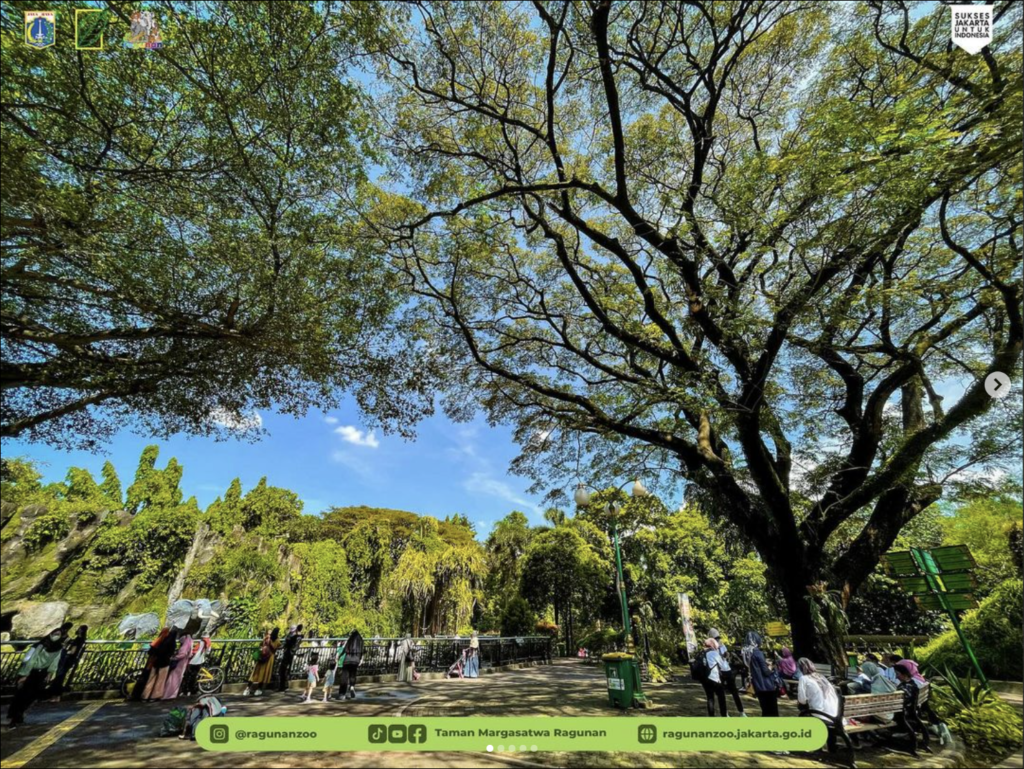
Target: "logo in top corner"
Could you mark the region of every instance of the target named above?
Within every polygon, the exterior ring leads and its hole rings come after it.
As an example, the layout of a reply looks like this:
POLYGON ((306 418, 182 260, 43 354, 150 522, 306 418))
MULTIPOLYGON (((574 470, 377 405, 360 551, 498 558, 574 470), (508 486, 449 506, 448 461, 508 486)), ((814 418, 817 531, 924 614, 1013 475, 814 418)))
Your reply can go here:
POLYGON ((135 49, 157 49, 164 46, 158 21, 154 11, 134 11, 130 18, 130 29, 125 38, 125 46, 135 49))
POLYGON ((951 5, 951 39, 954 44, 971 54, 977 54, 993 39, 993 5, 951 5))
POLYGON ((24 16, 25 42, 31 47, 38 49, 44 49, 55 45, 56 25, 56 13, 52 11, 25 11, 24 16))

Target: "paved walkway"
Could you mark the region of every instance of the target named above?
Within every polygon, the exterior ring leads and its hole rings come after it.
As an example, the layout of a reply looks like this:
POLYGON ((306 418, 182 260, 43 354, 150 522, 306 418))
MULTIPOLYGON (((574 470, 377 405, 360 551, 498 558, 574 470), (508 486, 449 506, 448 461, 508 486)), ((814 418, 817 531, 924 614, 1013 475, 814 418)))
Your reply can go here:
MULTIPOLYGON (((535 766, 565 769, 588 766, 611 767, 794 767, 810 769, 838 763, 822 755, 781 756, 738 752, 695 753, 537 753, 525 758, 478 753, 207 753, 192 742, 155 736, 172 703, 134 704, 106 703, 41 704, 27 714, 28 725, 12 732, 4 731, 0 749, 3 769, 92 766, 110 768, 142 766, 160 769, 185 766, 228 767, 364 767, 379 766, 424 767, 502 767, 535 766)), ((221 696, 231 716, 280 715, 349 715, 385 717, 530 715, 541 716, 610 715, 601 667, 570 661, 470 679, 422 681, 413 686, 390 683, 361 686, 356 701, 300 704, 298 691, 246 699, 235 693, 221 696)), ((651 710, 622 713, 622 717, 705 715, 704 694, 697 684, 686 682, 647 685, 646 690, 656 706, 651 710)), ((947 767, 953 764, 948 751, 914 761, 906 752, 875 748, 858 752, 858 764, 863 767, 947 767)), ((756 701, 746 698, 745 706, 752 717, 759 712, 756 701)), ((791 704, 782 702, 783 714, 796 712, 791 704)))

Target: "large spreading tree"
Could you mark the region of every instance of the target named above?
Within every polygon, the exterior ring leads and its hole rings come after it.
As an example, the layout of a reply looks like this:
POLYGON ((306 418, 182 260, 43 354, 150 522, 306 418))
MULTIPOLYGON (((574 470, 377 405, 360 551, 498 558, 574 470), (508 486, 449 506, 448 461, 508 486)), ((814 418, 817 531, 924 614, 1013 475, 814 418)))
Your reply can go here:
POLYGON ((515 468, 545 481, 576 477, 596 483, 638 472, 685 481, 696 499, 731 520, 754 545, 786 602, 796 648, 802 654, 821 653, 818 621, 850 599, 906 524, 940 497, 946 482, 1020 452, 1020 397, 995 402, 982 384, 989 372, 1019 373, 1022 345, 1021 292, 1021 5, 995 3, 995 39, 977 57, 950 43, 948 8, 910 3, 537 1, 530 3, 415 3, 378 56, 380 78, 389 86, 378 102, 403 186, 377 193, 378 209, 369 219, 421 299, 413 312, 433 330, 430 351, 452 371, 451 412, 482 402, 494 421, 515 421, 526 449, 515 468))
POLYGON ((343 392, 355 392, 365 411, 406 426, 416 420, 416 386, 402 387, 412 368, 396 365, 397 336, 385 329, 400 298, 386 265, 359 252, 348 235, 356 208, 353 199, 375 152, 365 96, 351 73, 359 48, 374 37, 383 9, 372 4, 264 2, 164 3, 155 9, 166 46, 140 52, 121 45, 132 9, 124 3, 107 4, 104 51, 75 50, 75 3, 50 3, 57 12, 57 45, 42 51, 23 43, 23 4, 4 3, 2 18, 2 316, 2 434, 69 445, 88 445, 133 421, 147 434, 257 432, 256 409, 276 408, 293 414, 335 403, 343 392))

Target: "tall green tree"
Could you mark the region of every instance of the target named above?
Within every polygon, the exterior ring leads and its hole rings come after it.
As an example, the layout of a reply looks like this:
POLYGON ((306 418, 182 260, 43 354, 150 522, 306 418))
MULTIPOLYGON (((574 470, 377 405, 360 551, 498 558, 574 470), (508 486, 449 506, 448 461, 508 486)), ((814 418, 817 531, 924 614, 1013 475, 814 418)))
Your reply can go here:
POLYGON ((531 4, 474 2, 405 4, 410 18, 378 56, 391 149, 408 170, 403 195, 379 191, 375 230, 421 300, 409 312, 431 330, 430 345, 451 374, 452 411, 480 402, 494 421, 515 422, 525 451, 514 467, 555 488, 580 473, 584 480, 661 473, 676 487, 681 479, 752 542, 785 600, 798 652, 811 655, 820 650, 811 598, 837 595, 842 606, 864 582, 905 525, 941 496, 946 478, 966 466, 1018 458, 1022 429, 1018 397, 996 402, 985 393, 984 377, 997 369, 1018 378, 1024 332, 1021 312, 1022 24, 1019 4, 995 3, 995 39, 975 57, 950 45, 948 9, 940 5, 918 14, 902 2, 846 4, 744 0, 704 3, 539 0, 531 4), (842 524, 863 513, 863 525, 839 552, 827 546, 842 524))
MULTIPOLYGON (((366 98, 349 69, 358 44, 370 44, 384 11, 382 5, 362 3, 168 2, 154 8, 168 45, 144 56, 115 43, 96 56, 74 51, 75 2, 57 2, 57 45, 41 52, 23 44, 23 6, 4 3, 2 11, 2 222, 2 434, 46 441, 61 446, 91 446, 128 423, 149 434, 259 434, 258 410, 276 407, 293 414, 334 403, 348 389, 367 413, 404 429, 414 422, 428 369, 409 365, 413 349, 398 360, 399 336, 383 330, 399 297, 386 264, 361 252, 349 233, 357 215, 356 190, 373 155, 373 126, 365 114, 366 98)), ((129 7, 111 3, 107 40, 122 38, 129 22, 129 7)))
POLYGON ((572 649, 575 636, 575 624, 582 625, 600 616, 600 609, 612 583, 614 572, 611 548, 607 536, 590 521, 575 519, 555 528, 539 531, 533 538, 525 554, 522 569, 521 595, 538 611, 542 611, 549 605, 553 605, 556 623, 562 628, 567 649, 572 649))

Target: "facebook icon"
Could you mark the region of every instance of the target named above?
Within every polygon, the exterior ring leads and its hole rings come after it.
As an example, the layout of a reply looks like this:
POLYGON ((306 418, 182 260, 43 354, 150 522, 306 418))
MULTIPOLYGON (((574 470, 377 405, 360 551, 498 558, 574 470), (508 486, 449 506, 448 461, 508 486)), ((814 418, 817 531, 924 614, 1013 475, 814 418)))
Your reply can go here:
POLYGON ((414 725, 411 725, 408 730, 408 739, 410 743, 419 744, 425 743, 427 738, 427 728, 423 725, 418 724, 414 725))

